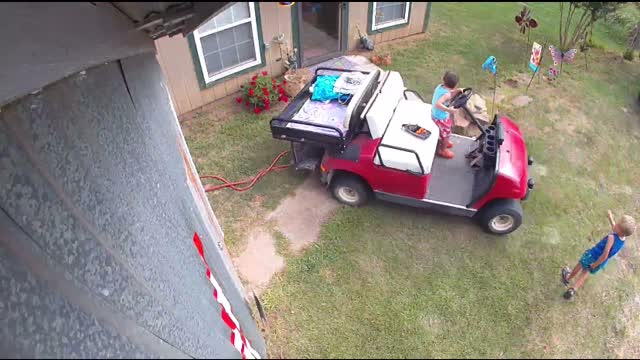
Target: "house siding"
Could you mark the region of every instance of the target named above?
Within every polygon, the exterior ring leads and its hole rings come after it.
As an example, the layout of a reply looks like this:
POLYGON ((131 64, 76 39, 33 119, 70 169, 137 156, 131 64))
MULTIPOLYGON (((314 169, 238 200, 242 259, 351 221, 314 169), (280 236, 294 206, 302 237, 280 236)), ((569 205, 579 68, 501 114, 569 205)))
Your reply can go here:
MULTIPOLYGON (((425 19, 425 15, 427 10, 427 2, 411 2, 409 21, 408 25, 397 27, 388 30, 382 29, 377 31, 367 36, 374 41, 374 45, 379 45, 394 40, 423 32, 423 27, 425 19)), ((358 32, 357 27, 362 34, 367 34, 369 27, 369 12, 370 2, 349 2, 349 49, 353 50, 357 48, 359 44, 358 32)))
MULTIPOLYGON (((195 68, 187 38, 182 36, 166 37, 156 40, 157 58, 163 70, 177 114, 181 115, 214 101, 236 93, 240 90, 240 85, 247 82, 256 71, 266 71, 275 76, 281 75, 285 71, 280 56, 279 45, 273 41, 274 37, 283 34, 290 47, 293 43, 292 32, 292 8, 279 6, 278 3, 258 3, 260 12, 263 41, 269 44, 265 52, 265 62, 263 67, 255 71, 236 76, 231 76, 226 80, 204 89, 200 86, 195 68)), ((377 45, 400 38, 422 32, 427 8, 427 2, 411 2, 409 25, 381 31, 369 36, 377 45)), ((349 2, 348 23, 348 50, 356 50, 359 45, 357 26, 364 35, 368 30, 369 2, 349 2)))
MULTIPOLYGON (((199 83, 196 71, 201 71, 195 68, 187 38, 180 36, 162 38, 156 41, 157 57, 165 76, 176 111, 180 115, 191 111, 216 100, 238 92, 241 84, 246 83, 255 72, 252 72, 237 76, 231 76, 225 81, 220 82, 206 89, 202 89, 199 83)), ((264 42, 269 44, 269 48, 265 50, 265 65, 255 71, 266 71, 275 76, 280 75, 285 71, 281 61, 277 61, 280 57, 279 45, 272 41, 274 37, 282 33, 290 45, 292 43, 291 30, 291 10, 286 7, 281 7, 276 3, 256 3, 260 6, 261 28, 264 42)))

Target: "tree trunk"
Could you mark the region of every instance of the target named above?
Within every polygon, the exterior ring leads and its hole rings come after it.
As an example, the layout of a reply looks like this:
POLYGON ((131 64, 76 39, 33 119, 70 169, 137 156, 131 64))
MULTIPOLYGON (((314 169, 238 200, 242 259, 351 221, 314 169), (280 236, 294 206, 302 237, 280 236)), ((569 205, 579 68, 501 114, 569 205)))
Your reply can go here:
POLYGON ((564 3, 562 2, 560 2, 560 17, 559 36, 559 44, 562 45, 563 41, 562 31, 563 25, 563 18, 564 12, 563 14, 564 7, 564 3))
POLYGON ((640 50, 640 22, 638 23, 637 23, 633 30, 631 32, 629 40, 629 47, 634 50, 640 50))

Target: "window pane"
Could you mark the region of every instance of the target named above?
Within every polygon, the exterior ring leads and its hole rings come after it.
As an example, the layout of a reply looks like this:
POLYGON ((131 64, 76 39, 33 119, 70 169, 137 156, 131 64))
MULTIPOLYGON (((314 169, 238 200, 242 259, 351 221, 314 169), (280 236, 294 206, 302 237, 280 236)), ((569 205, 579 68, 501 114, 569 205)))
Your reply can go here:
POLYGON ((223 69, 222 63, 219 52, 216 52, 211 54, 204 57, 205 61, 206 68, 209 75, 210 76, 211 76, 220 71, 223 69))
POLYGON ((232 10, 233 9, 229 8, 224 11, 215 17, 214 18, 216 28, 219 28, 223 26, 231 24, 233 21, 232 10))
POLYGON ((253 31, 253 22, 247 22, 235 25, 239 21, 246 21, 250 16, 248 3, 237 3, 202 26, 198 30, 199 34, 206 31, 215 31, 212 33, 200 38, 200 43, 207 73, 211 77, 230 70, 242 64, 257 60, 257 55, 255 49, 255 41, 253 31), (216 29, 222 26, 232 26, 222 31, 216 29))
POLYGON ((234 37, 234 28, 230 28, 216 33, 218 40, 218 44, 220 49, 225 49, 225 48, 233 46, 235 44, 234 37))
POLYGON ((376 25, 384 24, 385 23, 400 20, 404 20, 406 6, 406 2, 377 2, 376 5, 376 25))
POLYGON ((198 30, 201 34, 218 28, 224 26, 246 19, 250 17, 249 6, 248 2, 240 2, 230 7, 218 15, 199 27, 198 30))
POLYGON ((233 28, 234 35, 236 44, 248 41, 250 41, 253 39, 253 35, 251 23, 247 23, 240 25, 233 28))
POLYGON ((254 60, 256 59, 255 50, 253 42, 246 42, 241 44, 237 47, 239 58, 239 63, 242 63, 250 60, 254 60))
POLYGON ((231 7, 233 15, 233 22, 237 22, 241 20, 246 19, 250 17, 249 6, 248 2, 243 2, 235 4, 231 7))
POLYGON ((217 39, 217 35, 215 33, 206 36, 200 39, 204 56, 205 56, 213 52, 215 52, 219 50, 219 48, 217 39))
POLYGON ((235 46, 233 47, 221 50, 220 54, 221 54, 223 68, 227 69, 228 68, 232 67, 238 64, 239 62, 237 51, 235 46))
POLYGON ((202 25, 197 29, 199 33, 202 33, 207 32, 216 28, 214 19, 210 19, 210 20, 202 25))

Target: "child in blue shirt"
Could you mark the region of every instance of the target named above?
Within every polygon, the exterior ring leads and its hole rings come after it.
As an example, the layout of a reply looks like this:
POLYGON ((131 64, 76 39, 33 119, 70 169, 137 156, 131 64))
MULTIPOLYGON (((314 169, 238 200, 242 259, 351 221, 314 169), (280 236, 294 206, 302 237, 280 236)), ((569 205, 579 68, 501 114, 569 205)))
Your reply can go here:
POLYGON ((443 77, 443 83, 438 85, 435 89, 433 95, 431 113, 432 119, 438 127, 440 134, 437 155, 449 159, 454 158, 454 153, 449 149, 454 145, 449 141, 453 125, 453 115, 456 110, 449 106, 449 101, 454 97, 460 93, 463 89, 456 89, 458 82, 458 75, 448 70, 443 77))
POLYGON ((611 211, 608 211, 608 218, 612 228, 612 232, 606 236, 592 248, 585 251, 578 263, 571 272, 568 268, 562 269, 562 280, 565 285, 569 286, 572 279, 577 276, 574 286, 568 289, 563 296, 567 299, 571 299, 579 288, 584 284, 589 273, 594 274, 605 267, 609 259, 613 257, 623 248, 626 237, 634 233, 636 226, 635 220, 630 216, 624 215, 615 223, 611 211))

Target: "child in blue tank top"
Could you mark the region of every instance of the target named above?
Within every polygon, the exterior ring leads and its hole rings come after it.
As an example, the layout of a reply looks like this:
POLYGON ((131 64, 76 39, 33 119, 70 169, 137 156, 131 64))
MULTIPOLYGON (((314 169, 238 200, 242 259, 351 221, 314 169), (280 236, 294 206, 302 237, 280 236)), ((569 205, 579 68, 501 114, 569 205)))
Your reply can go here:
POLYGON ((453 125, 453 115, 455 110, 449 106, 449 101, 463 90, 461 89, 456 89, 458 82, 458 77, 454 72, 447 71, 443 77, 443 83, 438 85, 435 89, 433 94, 431 112, 432 119, 439 128, 439 141, 437 155, 449 159, 454 158, 454 153, 448 149, 454 145, 449 141, 453 125))
POLYGON ((633 234, 636 227, 635 219, 627 215, 623 215, 616 223, 610 210, 608 214, 609 221, 612 227, 612 232, 606 236, 590 249, 586 250, 577 264, 571 272, 567 267, 562 270, 562 281, 568 287, 573 278, 577 276, 574 286, 568 289, 564 296, 567 299, 571 299, 579 288, 584 284, 589 273, 594 274, 604 268, 608 261, 618 253, 623 247, 625 242, 625 238, 633 234))

